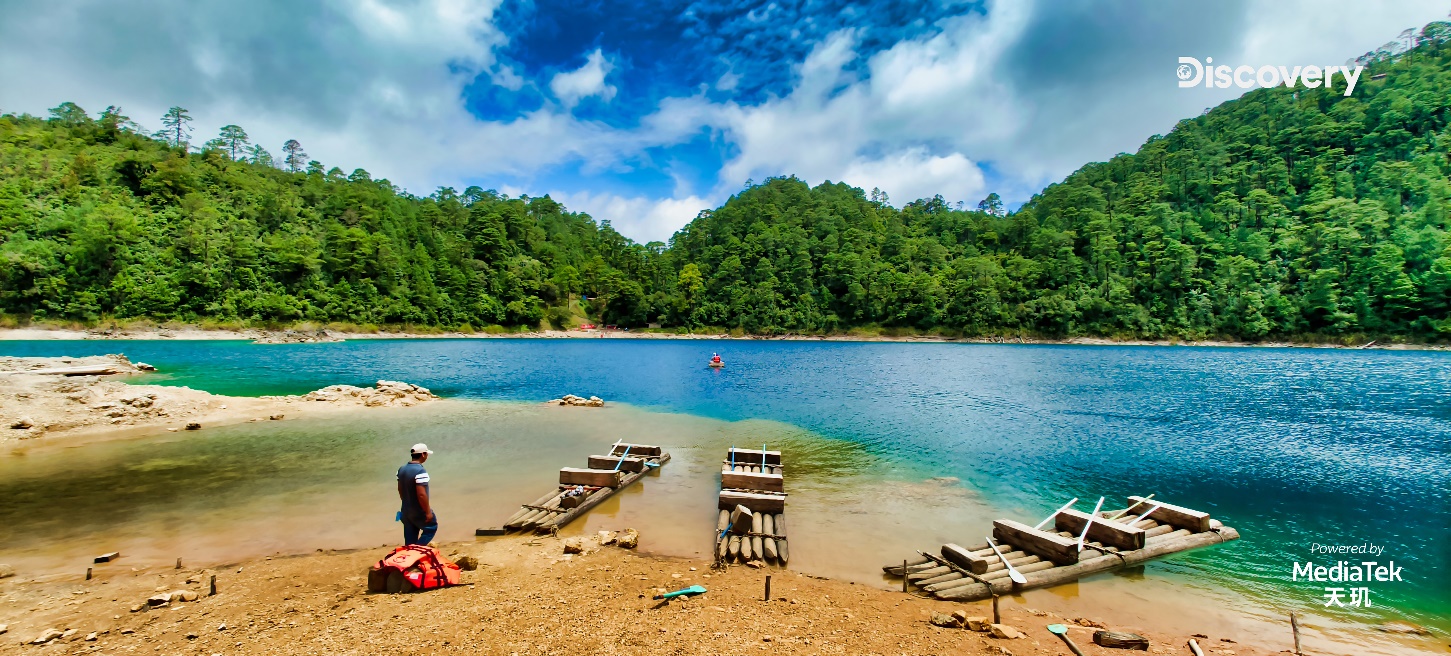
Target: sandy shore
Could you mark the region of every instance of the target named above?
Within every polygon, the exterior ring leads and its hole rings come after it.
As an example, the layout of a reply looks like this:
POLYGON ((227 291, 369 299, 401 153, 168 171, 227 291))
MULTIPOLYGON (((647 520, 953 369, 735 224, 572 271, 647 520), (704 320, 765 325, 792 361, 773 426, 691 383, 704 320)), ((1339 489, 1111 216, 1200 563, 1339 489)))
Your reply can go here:
POLYGON ((28 327, 24 328, 0 328, 0 340, 246 340, 267 344, 306 343, 370 339, 608 339, 805 341, 1008 344, 1051 344, 1121 346, 1188 346, 1213 347, 1318 348, 1412 350, 1451 350, 1451 345, 1435 344, 1371 343, 1351 345, 1278 341, 1254 342, 1219 340, 1186 341, 1174 340, 1117 340, 1104 338, 1080 337, 1059 340, 1028 338, 980 338, 915 335, 902 336, 841 334, 837 335, 789 335, 769 336, 704 333, 681 334, 662 332, 607 330, 548 330, 492 334, 449 332, 427 333, 403 332, 358 332, 331 330, 287 330, 283 331, 153 327, 82 330, 62 328, 28 327))
MULTIPOLYGON (((1002 599, 1002 622, 1024 633, 1020 638, 993 638, 989 634, 931 625, 932 613, 992 617, 991 603, 953 604, 780 570, 759 570, 739 566, 714 571, 708 562, 653 556, 588 542, 584 555, 564 556, 560 538, 502 537, 442 546, 445 552, 477 557, 479 569, 463 573, 464 586, 407 595, 366 594, 365 571, 387 548, 260 559, 202 569, 132 569, 124 558, 107 564, 76 563, 76 575, 31 580, 23 575, 0 581, 0 594, 9 601, 0 612, 0 623, 9 624, 0 651, 33 653, 29 643, 52 629, 64 633, 44 653, 124 652, 290 654, 314 653, 657 654, 1065 654, 1068 649, 1044 627, 1051 622, 1070 625, 1070 636, 1086 655, 1123 653, 1092 644, 1095 616, 1058 616, 1002 599), (154 594, 178 590, 194 590, 197 600, 133 612, 154 594), (650 599, 655 593, 699 584, 709 592, 693 599, 663 602, 650 599), (771 575, 771 599, 764 600, 765 576, 771 575), (217 596, 208 596, 210 576, 216 576, 217 596), (85 580, 85 568, 94 567, 95 579, 85 580)), ((1252 656, 1280 651, 1218 635, 1196 638, 1208 654, 1252 656)), ((1112 626, 1150 638, 1153 653, 1188 654, 1187 635, 1160 633, 1150 627, 1112 626)))
POLYGON ((187 430, 253 421, 283 420, 326 413, 355 411, 362 408, 409 406, 438 399, 429 390, 405 383, 380 381, 372 388, 337 385, 299 396, 228 397, 184 387, 138 384, 142 380, 149 365, 133 363, 121 355, 81 357, 30 358, 0 357, 0 443, 41 438, 93 438, 187 430))

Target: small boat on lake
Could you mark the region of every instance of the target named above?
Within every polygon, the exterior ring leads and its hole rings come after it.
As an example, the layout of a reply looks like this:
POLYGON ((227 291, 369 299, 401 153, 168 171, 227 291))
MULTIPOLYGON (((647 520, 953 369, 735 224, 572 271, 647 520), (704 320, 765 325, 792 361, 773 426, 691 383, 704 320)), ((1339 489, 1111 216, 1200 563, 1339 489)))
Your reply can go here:
MULTIPOLYGON (((668 462, 672 457, 659 446, 615 442, 608 455, 592 455, 588 457, 587 468, 560 468, 558 487, 531 504, 524 504, 503 526, 504 531, 532 531, 538 533, 550 533, 564 526, 620 490, 634 483, 650 471, 668 462)), ((476 535, 491 535, 491 529, 477 529, 476 535)))
POLYGON ((709 367, 714 368, 722 368, 726 365, 718 354, 714 354, 708 364, 709 367))

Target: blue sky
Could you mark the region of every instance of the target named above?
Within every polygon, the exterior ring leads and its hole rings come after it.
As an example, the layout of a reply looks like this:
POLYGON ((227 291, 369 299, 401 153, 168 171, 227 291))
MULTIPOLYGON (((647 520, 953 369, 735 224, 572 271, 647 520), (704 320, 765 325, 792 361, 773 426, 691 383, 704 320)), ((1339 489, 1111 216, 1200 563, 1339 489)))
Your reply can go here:
POLYGON ((423 196, 439 186, 479 185, 512 194, 551 195, 575 209, 608 221, 636 240, 665 240, 700 210, 718 205, 750 180, 793 173, 813 183, 831 179, 887 191, 895 205, 935 194, 972 204, 995 190, 1014 206, 1086 162, 1107 159, 1240 91, 1179 89, 1171 72, 1179 55, 1258 65, 1336 64, 1392 40, 1403 29, 1447 17, 1444 1, 1368 2, 1256 1, 1188 2, 973 1, 719 0, 681 1, 263 0, 197 3, 189 0, 0 0, 0 111, 41 113, 66 100, 95 112, 114 103, 148 127, 172 104, 191 110, 199 143, 234 122, 275 153, 291 137, 327 166, 365 169, 423 196))

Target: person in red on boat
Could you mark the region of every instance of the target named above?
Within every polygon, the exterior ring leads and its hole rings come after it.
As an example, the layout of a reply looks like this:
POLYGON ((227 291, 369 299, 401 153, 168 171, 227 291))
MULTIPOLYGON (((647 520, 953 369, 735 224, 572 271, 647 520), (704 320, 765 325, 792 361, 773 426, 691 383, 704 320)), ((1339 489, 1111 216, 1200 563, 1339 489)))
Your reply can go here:
POLYGON ((722 361, 721 357, 717 354, 713 354, 711 360, 712 364, 720 364, 722 361))

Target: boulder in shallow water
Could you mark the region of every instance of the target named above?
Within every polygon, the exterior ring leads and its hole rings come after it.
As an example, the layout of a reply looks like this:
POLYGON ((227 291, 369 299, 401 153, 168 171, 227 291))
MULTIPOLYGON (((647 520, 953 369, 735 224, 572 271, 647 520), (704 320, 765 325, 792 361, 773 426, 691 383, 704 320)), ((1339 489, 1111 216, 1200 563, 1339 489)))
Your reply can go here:
POLYGON ((14 567, 8 564, 0 564, 0 579, 12 577, 16 575, 16 571, 14 567))
POLYGON ((630 549, 635 549, 638 544, 639 534, 637 530, 632 528, 628 528, 617 538, 617 543, 621 548, 630 549))

